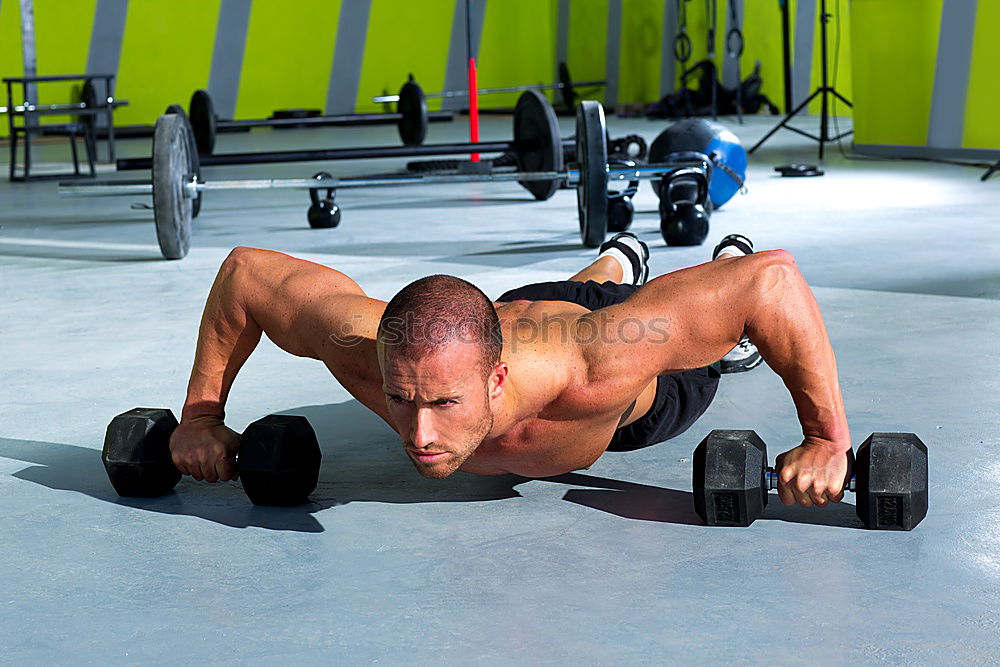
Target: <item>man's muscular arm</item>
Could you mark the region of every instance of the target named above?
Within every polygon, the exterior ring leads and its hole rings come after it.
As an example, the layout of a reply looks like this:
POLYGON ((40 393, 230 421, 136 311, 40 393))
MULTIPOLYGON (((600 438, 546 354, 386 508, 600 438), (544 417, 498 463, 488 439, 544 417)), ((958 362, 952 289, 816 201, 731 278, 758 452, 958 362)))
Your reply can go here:
POLYGON ((235 377, 259 342, 263 333, 282 349, 296 356, 318 358, 337 318, 347 323, 353 300, 369 300, 355 282, 338 271, 279 253, 247 248, 236 248, 222 264, 208 297, 201 322, 194 362, 180 424, 171 439, 173 461, 181 472, 210 482, 235 477, 234 454, 238 446, 238 436, 223 425, 225 403, 235 377))
POLYGON ((852 446, 837 375, 836 362, 817 302, 791 256, 785 251, 768 251, 737 259, 712 262, 662 276, 649 282, 624 303, 587 315, 611 344, 588 345, 585 354, 600 374, 616 372, 635 377, 637 385, 648 381, 651 370, 656 375, 704 366, 716 361, 734 347, 745 331, 765 360, 782 379, 792 397, 805 436, 802 445, 779 457, 780 477, 779 494, 783 502, 824 505, 829 500, 840 501, 846 470, 846 450, 852 446))

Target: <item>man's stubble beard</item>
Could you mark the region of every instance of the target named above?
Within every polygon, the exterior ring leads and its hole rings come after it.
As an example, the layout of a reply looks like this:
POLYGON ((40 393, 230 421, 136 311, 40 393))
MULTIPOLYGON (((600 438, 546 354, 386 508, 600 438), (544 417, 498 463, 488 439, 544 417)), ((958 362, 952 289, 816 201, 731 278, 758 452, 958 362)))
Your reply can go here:
POLYGON ((459 469, 475 452, 492 430, 494 423, 494 417, 492 411, 487 409, 486 414, 480 422, 475 434, 470 437, 465 444, 469 445, 469 449, 463 449, 463 457, 457 461, 451 460, 446 467, 440 466, 430 466, 422 467, 414 462, 419 473, 424 477, 434 479, 443 479, 448 477, 459 469))

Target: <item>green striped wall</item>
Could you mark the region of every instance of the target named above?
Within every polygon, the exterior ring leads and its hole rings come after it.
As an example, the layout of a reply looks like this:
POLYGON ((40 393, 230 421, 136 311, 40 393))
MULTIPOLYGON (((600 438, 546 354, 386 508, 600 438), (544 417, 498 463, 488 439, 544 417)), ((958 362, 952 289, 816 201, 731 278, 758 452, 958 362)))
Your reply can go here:
MULTIPOLYGON (((828 7, 840 20, 840 49, 831 54, 831 65, 837 60, 837 87, 861 109, 855 116, 857 143, 923 147, 926 143, 943 0, 828 0, 828 7)), ((235 116, 260 117, 279 107, 325 107, 341 0, 253 0, 235 116)), ((186 103, 193 89, 207 86, 220 0, 130 0, 118 74, 118 95, 132 102, 115 116, 119 124, 150 123, 169 103, 186 103)), ((380 111, 369 99, 385 90, 395 92, 409 71, 415 74, 428 92, 443 87, 457 0, 372 0, 355 109, 359 112, 380 111)), ((478 62, 481 87, 553 81, 559 0, 487 0, 478 62)), ((618 102, 645 103, 659 98, 660 65, 664 46, 664 4, 675 0, 623 0, 618 102)), ((995 44, 1000 43, 1000 2, 979 0, 962 147, 995 149, 1000 145, 995 110, 1000 102, 995 44)), ((39 74, 81 73, 86 66, 96 0, 35 0, 39 74)), ((757 59, 763 62, 764 93, 781 106, 783 97, 779 6, 776 0, 745 0, 743 23, 746 45, 740 71, 745 77, 757 59)), ((605 78, 609 0, 572 0, 569 13, 568 62, 576 80, 605 78)), ((0 76, 19 76, 22 72, 17 1, 0 1, 0 76)), ((705 55, 705 2, 688 2, 688 31, 694 42, 693 62, 705 55)), ((727 2, 718 0, 716 62, 723 64, 727 2)), ((812 22, 814 34, 813 87, 819 83, 819 21, 812 22)), ((483 107, 511 107, 515 95, 481 98, 483 107)), ((790 0, 793 32, 798 3, 812 0, 790 0)), ((829 27, 831 51, 837 35, 836 19, 829 27)), ((52 102, 70 97, 65 87, 52 102)))

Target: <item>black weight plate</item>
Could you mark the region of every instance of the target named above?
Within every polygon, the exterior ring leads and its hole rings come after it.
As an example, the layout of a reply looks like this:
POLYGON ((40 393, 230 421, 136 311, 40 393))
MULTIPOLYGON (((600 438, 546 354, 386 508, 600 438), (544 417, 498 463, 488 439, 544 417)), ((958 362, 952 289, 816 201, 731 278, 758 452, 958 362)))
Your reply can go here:
POLYGON ((214 150, 216 135, 216 119, 213 102, 208 92, 204 90, 197 90, 193 93, 189 106, 189 118, 194 134, 199 154, 211 155, 214 150))
MULTIPOLYGON (((535 90, 527 90, 522 93, 517 102, 513 117, 513 136, 518 170, 524 172, 551 171, 563 171, 563 154, 559 132, 558 120, 552 107, 544 95, 535 90)), ((547 200, 560 188, 560 179, 546 180, 537 180, 519 182, 538 200, 547 200)))
MULTIPOLYGON (((195 175, 201 181, 200 161, 195 138, 187 115, 182 106, 177 104, 170 104, 165 111, 166 114, 175 114, 182 117, 187 127, 189 142, 189 159, 190 173, 195 175)), ((203 192, 199 191, 192 204, 192 218, 197 218, 200 212, 203 192)))
POLYGON ((576 115, 576 143, 580 174, 577 190, 578 209, 581 237, 585 247, 598 247, 605 239, 608 221, 608 174, 606 132, 606 126, 603 108, 599 102, 587 99, 578 105, 576 115))
POLYGON ((152 169, 154 217, 158 240, 163 256, 168 259, 179 259, 184 257, 189 250, 193 200, 187 197, 184 191, 185 178, 190 169, 189 146, 189 133, 182 117, 175 114, 163 114, 157 121, 154 132, 152 169))
POLYGON ((426 100, 420 86, 415 81, 409 80, 401 87, 397 104, 397 112, 400 116, 397 125, 399 134, 404 144, 409 146, 420 145, 425 141, 429 121, 426 100))

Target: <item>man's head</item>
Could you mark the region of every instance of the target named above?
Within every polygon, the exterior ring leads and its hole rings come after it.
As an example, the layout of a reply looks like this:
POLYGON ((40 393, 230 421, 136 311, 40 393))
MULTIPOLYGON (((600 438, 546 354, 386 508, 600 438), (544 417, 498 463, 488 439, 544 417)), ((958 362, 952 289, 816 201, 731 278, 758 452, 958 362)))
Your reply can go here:
POLYGON ((493 410, 504 392, 507 368, 500 360, 502 339, 496 310, 486 295, 471 283, 451 276, 435 275, 420 279, 404 287, 387 305, 378 328, 378 352, 388 410, 393 424, 401 435, 408 454, 420 473, 426 477, 443 478, 454 472, 468 459, 489 433, 493 425, 493 410))

